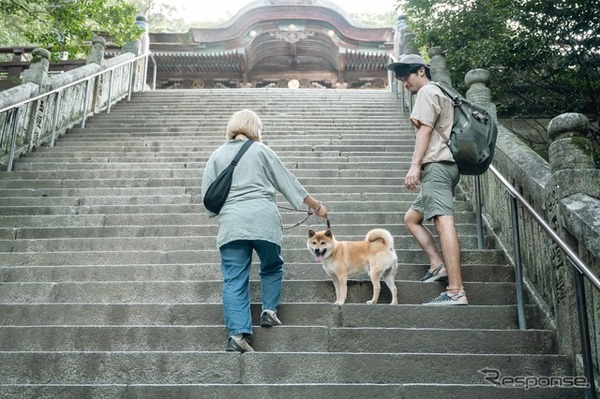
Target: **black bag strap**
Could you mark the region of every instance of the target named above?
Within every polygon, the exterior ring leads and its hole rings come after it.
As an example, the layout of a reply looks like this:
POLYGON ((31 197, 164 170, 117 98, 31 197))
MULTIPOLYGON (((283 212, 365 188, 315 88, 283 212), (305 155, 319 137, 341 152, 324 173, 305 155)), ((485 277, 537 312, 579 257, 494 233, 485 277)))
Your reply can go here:
POLYGON ((255 142, 253 141, 248 139, 243 145, 238 152, 232 161, 231 164, 235 167, 248 148, 255 142))
POLYGON ((461 95, 453 88, 444 84, 441 82, 430 82, 440 88, 443 93, 450 99, 455 107, 457 107, 461 106, 462 102, 461 95))

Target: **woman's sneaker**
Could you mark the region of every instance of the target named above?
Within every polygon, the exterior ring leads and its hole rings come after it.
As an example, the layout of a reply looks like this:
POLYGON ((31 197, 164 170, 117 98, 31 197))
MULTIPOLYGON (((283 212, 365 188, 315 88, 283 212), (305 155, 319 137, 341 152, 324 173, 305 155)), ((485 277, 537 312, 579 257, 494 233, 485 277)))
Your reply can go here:
POLYGON ((422 305, 437 306, 447 306, 468 305, 468 300, 464 291, 453 294, 446 292, 442 292, 438 297, 426 302, 422 305))
POLYGON ((271 327, 278 326, 282 324, 280 320, 278 318, 275 311, 270 310, 264 310, 261 314, 260 326, 263 327, 271 327))
POLYGON ((254 350, 250 344, 247 337, 242 334, 237 334, 239 335, 234 335, 229 337, 226 348, 226 351, 236 351, 242 353, 249 352, 253 352, 254 350))
POLYGON ((442 263, 434 269, 428 270, 426 274, 421 280, 421 282, 427 283, 432 282, 437 282, 435 281, 443 282, 447 281, 447 272, 444 264, 442 263))

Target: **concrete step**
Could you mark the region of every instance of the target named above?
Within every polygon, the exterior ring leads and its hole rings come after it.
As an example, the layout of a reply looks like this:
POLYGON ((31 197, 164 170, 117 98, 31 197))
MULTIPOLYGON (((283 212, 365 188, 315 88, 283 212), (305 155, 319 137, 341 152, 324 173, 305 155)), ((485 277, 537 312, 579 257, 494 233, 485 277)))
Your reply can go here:
MULTIPOLYGON (((13 303, 199 303, 221 303, 221 294, 222 280, 206 281, 156 281, 62 282, 34 282, 0 283, 0 303, 13 303)), ((281 301, 285 303, 309 302, 318 303, 334 303, 335 293, 331 280, 284 280, 281 301)), ((471 282, 464 285, 472 306, 483 305, 514 305, 516 300, 514 282, 471 282)), ((402 304, 420 304, 437 296, 446 286, 442 284, 424 284, 420 282, 397 280, 396 284, 399 290, 398 301, 402 304)), ((365 303, 372 298, 372 283, 368 280, 351 280, 348 284, 348 294, 347 303, 365 303)), ((378 306, 390 306, 391 297, 388 289, 382 284, 382 290, 378 306)), ((259 281, 251 281, 251 301, 260 301, 259 281)))
MULTIPOLYGON (((8 216, 0 215, 0 225, 7 227, 18 227, 24 225, 32 227, 98 226, 125 226, 188 225, 215 224, 216 220, 209 219, 202 210, 195 210, 188 213, 169 213, 170 207, 164 207, 165 213, 155 213, 161 210, 157 205, 152 214, 137 213, 125 214, 108 214, 102 213, 78 214, 74 211, 71 215, 36 215, 8 216)), ((329 218, 334 231, 337 224, 349 224, 364 225, 370 222, 372 227, 401 222, 405 212, 374 213, 368 212, 338 213, 333 210, 329 218)), ((289 213, 282 215, 284 226, 288 227, 303 219, 307 215, 299 213, 295 214, 289 213)), ((474 215, 467 212, 455 215, 458 224, 474 223, 474 215)), ((304 224, 308 226, 322 226, 326 222, 320 219, 313 217, 304 224)))
POLYGON ((440 384, 482 384, 482 375, 479 371, 492 367, 509 376, 529 376, 532 370, 538 370, 545 376, 557 376, 572 375, 573 370, 568 359, 560 355, 516 354, 443 354, 421 353, 316 353, 296 352, 256 352, 242 355, 222 352, 161 351, 157 352, 0 352, 0 380, 10 383, 51 385, 56 384, 158 384, 162 385, 207 383, 216 384, 341 384, 346 383, 397 384, 401 383, 440 384), (29 373, 31 363, 36 365, 36 373, 29 373), (452 364, 454 367, 440 367, 440 364, 452 364))
MULTIPOLYGON (((123 251, 72 251, 43 253, 31 252, 23 252, 19 253, 7 252, 0 253, 0 257, 5 264, 13 266, 36 266, 47 265, 51 266, 64 265, 104 265, 165 264, 194 264, 199 262, 206 263, 211 262, 220 263, 220 256, 216 247, 216 239, 214 239, 215 245, 213 249, 197 250, 193 249, 165 251, 143 251, 139 250, 123 251)), ((461 260, 463 264, 506 264, 504 255, 500 250, 490 249, 462 249, 461 254, 461 260)), ((312 256, 307 249, 305 242, 295 247, 283 247, 282 255, 287 263, 304 263, 312 261, 312 256)), ((410 264, 426 264, 426 259, 421 250, 413 249, 403 249, 400 262, 410 264)))
MULTIPOLYGON (((66 189, 83 188, 94 188, 109 187, 114 188, 125 187, 129 188, 136 187, 200 187, 201 175, 192 175, 180 178, 149 178, 141 179, 132 177, 128 178, 102 179, 104 180, 86 179, 36 180, 0 180, 0 189, 28 188, 32 189, 47 188, 62 188, 66 189)), ((359 177, 348 178, 332 177, 306 177, 298 180, 306 187, 327 187, 333 185, 337 185, 337 187, 354 187, 354 192, 358 191, 356 186, 365 189, 359 191, 381 191, 373 187, 389 187, 387 192, 397 192, 404 189, 404 177, 367 177, 363 178, 359 177)))
MULTIPOLYGON (((374 306, 365 304, 346 303, 342 307, 328 303, 303 302, 299 303, 283 303, 278 310, 278 315, 285 326, 314 326, 380 328, 419 328, 448 329, 448 320, 452 320, 452 328, 459 329, 473 328, 480 329, 517 329, 517 310, 515 305, 486 305, 450 307, 434 307, 411 304, 402 304, 391 306, 384 304, 374 306)), ((0 303, 0 326, 145 326, 156 326, 223 325, 222 304, 200 303, 179 304, 175 303, 115 303, 111 304, 91 303, 0 303)), ((544 329, 546 319, 536 305, 526 305, 527 326, 531 329, 544 329)), ((254 320, 259 320, 261 308, 260 303, 253 303, 251 307, 254 320)))
POLYGON ((174 384, 163 385, 147 384, 104 384, 100 385, 70 384, 39 385, 29 384, 0 384, 0 389, 9 397, 58 397, 64 399, 97 398, 152 399, 173 399, 190 398, 219 399, 230 397, 272 399, 340 398, 353 399, 375 398, 382 399, 411 399, 434 398, 457 399, 473 398, 500 399, 583 399, 585 394, 582 389, 551 389, 543 387, 532 387, 517 389, 502 389, 490 382, 486 382, 482 373, 482 380, 479 384, 409 383, 386 384, 352 383, 339 384, 334 383, 286 384, 174 384))
MULTIPOLYGON (((80 238, 144 237, 174 237, 197 236, 217 236, 217 223, 207 223, 202 225, 166 225, 144 226, 121 226, 67 227, 53 226, 44 228, 28 227, 0 227, 0 239, 8 240, 37 239, 80 238)), ((366 232, 374 226, 367 225, 343 224, 335 223, 335 234, 342 240, 348 240, 348 237, 359 232, 366 232)), ((401 224, 377 225, 377 227, 389 230, 393 236, 401 236, 406 234, 406 227, 401 224)), ((476 236, 476 227, 469 223, 455 225, 461 236, 476 236)), ((284 237, 293 236, 301 236, 306 237, 306 231, 313 221, 309 219, 309 223, 287 231, 284 237)), ((431 224, 425 224, 431 231, 436 239, 437 233, 431 224)), ((322 228, 316 221, 315 228, 322 228)), ((486 243, 489 238, 485 237, 486 243)))
MULTIPOLYGON (((92 265, 52 266, 45 265, 37 266, 16 266, 0 268, 0 282, 49 282, 104 281, 184 281, 221 280, 220 263, 197 263, 193 264, 130 265, 116 265, 108 266, 92 265)), ((507 282, 514 281, 514 271, 512 266, 506 265, 462 265, 462 272, 463 280, 469 282, 507 282)), ((320 263, 312 262, 308 263, 286 263, 284 274, 285 280, 309 280, 328 279, 320 263)), ((425 275, 429 265, 399 264, 396 279, 418 281, 425 275)), ((259 267, 257 262, 251 273, 251 278, 258 280, 259 267)), ((369 280, 366 274, 359 277, 365 280, 369 280)))
MULTIPOLYGON (((186 250, 192 248, 202 250, 215 248, 214 234, 205 236, 191 236, 179 237, 175 236, 167 237, 127 237, 123 236, 112 238, 100 238, 96 237, 88 238, 77 237, 58 239, 49 238, 44 240, 36 239, 0 239, 0 252, 43 252, 98 251, 167 251, 186 250)), ((416 250, 420 248, 412 236, 404 235, 395 237, 395 248, 400 252, 406 249, 416 250)), ((288 235, 283 245, 294 247, 306 245, 306 228, 292 236, 288 235)), ((478 249, 478 238, 474 235, 461 235, 461 248, 465 250, 478 249)), ((364 241, 364 235, 351 235, 342 237, 344 241, 364 241)))
MULTIPOLYGON (((16 197, 10 196, 0 197, 0 206, 7 207, 24 206, 70 206, 85 205, 89 206, 98 205, 131 205, 154 204, 182 204, 201 203, 201 196, 188 194, 178 195, 168 193, 164 195, 113 196, 59 197, 38 196, 33 191, 31 196, 16 197)), ((342 206, 348 202, 356 203, 369 202, 375 203, 390 202, 396 203, 400 206, 413 201, 416 195, 410 191, 403 193, 347 193, 343 194, 329 193, 319 194, 320 201, 337 206, 342 206)), ((282 212, 291 206, 282 196, 277 195, 278 204, 282 212)), ((467 210, 468 206, 462 201, 457 201, 456 206, 462 210, 467 210)))
MULTIPOLYGON (((544 354, 556 351, 553 332, 548 330, 469 329, 444 328, 444 340, 430 339, 440 333, 440 329, 416 328, 346 328, 323 326, 280 326, 270 329, 257 327, 252 338, 252 347, 259 352, 308 352, 379 353, 429 353, 450 354, 460 352, 471 354, 544 354), (464 341, 469 342, 469 347, 465 346, 464 341)), ((223 325, 203 326, 58 326, 0 327, 0 352, 25 351, 41 352, 102 351, 118 352, 173 351, 207 351, 222 352, 226 338, 223 325)))

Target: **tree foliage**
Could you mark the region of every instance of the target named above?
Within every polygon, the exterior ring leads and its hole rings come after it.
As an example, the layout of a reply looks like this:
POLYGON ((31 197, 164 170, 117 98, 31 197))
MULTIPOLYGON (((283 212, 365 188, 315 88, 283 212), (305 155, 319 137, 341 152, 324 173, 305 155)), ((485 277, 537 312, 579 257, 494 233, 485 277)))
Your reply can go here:
POLYGON ((108 34, 117 45, 123 45, 126 41, 138 39, 141 33, 140 28, 134 25, 137 10, 135 6, 125 0, 0 0, 0 21, 7 24, 0 31, 0 40, 5 40, 2 46, 33 45, 51 49, 53 56, 66 55, 70 58, 80 58, 89 52, 89 41, 96 35, 100 33, 108 34))
POLYGON ((545 117, 553 117, 564 112, 580 112, 597 121, 600 106, 600 0, 398 0, 397 5, 406 14, 409 27, 415 34, 415 44, 421 48, 440 46, 445 50, 453 84, 464 92, 464 75, 473 68, 486 68, 492 73, 492 89, 500 112, 545 117))

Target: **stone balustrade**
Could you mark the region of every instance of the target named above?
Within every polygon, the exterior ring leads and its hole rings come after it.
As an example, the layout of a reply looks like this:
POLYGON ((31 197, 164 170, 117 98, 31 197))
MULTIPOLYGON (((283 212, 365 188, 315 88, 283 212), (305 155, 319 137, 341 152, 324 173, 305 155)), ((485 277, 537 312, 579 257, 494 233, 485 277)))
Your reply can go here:
MULTIPOLYGON (((567 113, 558 116, 551 121, 548 127, 548 133, 551 140, 548 162, 530 148, 513 132, 500 124, 495 156, 493 165, 516 189, 590 268, 594 274, 600 275, 600 171, 594 165, 591 141, 585 137, 590 129, 590 122, 583 114, 567 113)), ((560 349, 563 353, 577 354, 581 352, 575 296, 573 266, 528 212, 520 209, 518 215, 521 244, 521 257, 529 301, 536 301, 547 311, 548 321, 557 329, 560 349)), ((483 218, 489 235, 494 237, 510 259, 515 247, 510 206, 510 195, 498 179, 489 171, 479 177, 483 202, 483 218)), ((491 94, 488 86, 490 79, 489 73, 482 69, 473 69, 465 76, 466 98, 483 106, 497 119, 496 106, 491 100, 491 94)), ((600 354, 600 336, 597 332, 600 327, 600 293, 588 284, 586 292, 589 322, 591 330, 594 367, 598 373, 600 354)), ((433 80, 447 80, 448 74, 443 53, 438 47, 429 51, 433 80)), ((475 177, 462 175, 460 187, 475 208, 475 177)))
POLYGON ((50 56, 50 52, 44 49, 35 49, 30 67, 24 72, 21 85, 0 92, 0 165, 10 169, 11 159, 45 144, 53 145, 54 139, 65 132, 70 127, 82 122, 91 114, 110 109, 111 104, 124 98, 132 92, 144 90, 148 54, 139 57, 140 43, 136 42, 128 44, 121 55, 104 60, 105 40, 97 36, 93 41, 86 65, 63 73, 50 75, 48 72, 50 56))

